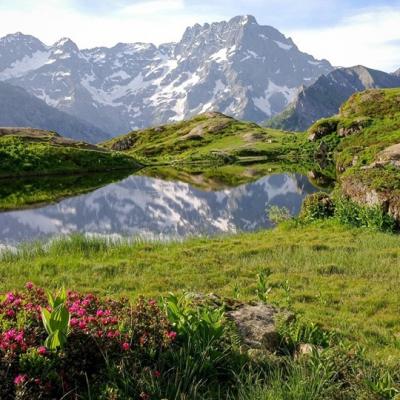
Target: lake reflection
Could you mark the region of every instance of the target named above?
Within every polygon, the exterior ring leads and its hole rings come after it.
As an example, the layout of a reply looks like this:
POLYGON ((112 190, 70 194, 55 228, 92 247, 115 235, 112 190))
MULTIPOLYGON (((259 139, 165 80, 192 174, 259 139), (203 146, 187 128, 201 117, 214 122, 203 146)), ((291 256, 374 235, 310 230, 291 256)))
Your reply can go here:
POLYGON ((135 235, 166 238, 205 234, 212 235, 223 233, 235 233, 239 231, 251 231, 269 227, 271 223, 267 220, 266 209, 269 205, 286 206, 294 216, 299 212, 303 198, 316 190, 305 176, 282 174, 263 177, 255 182, 232 188, 216 191, 202 191, 186 183, 163 180, 141 176, 132 176, 117 183, 111 184, 88 194, 64 200, 58 203, 34 209, 0 213, 0 244, 12 245, 25 241, 40 239, 62 234, 80 233, 135 235))

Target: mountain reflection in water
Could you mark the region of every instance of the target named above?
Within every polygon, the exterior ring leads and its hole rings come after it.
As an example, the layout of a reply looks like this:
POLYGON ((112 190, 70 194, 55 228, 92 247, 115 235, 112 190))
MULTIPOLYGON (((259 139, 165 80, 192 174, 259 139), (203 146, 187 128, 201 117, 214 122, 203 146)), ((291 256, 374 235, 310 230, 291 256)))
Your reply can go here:
POLYGON ((163 180, 141 176, 132 176, 117 183, 111 184, 87 194, 64 200, 58 203, 33 209, 0 213, 0 244, 13 245, 22 242, 51 237, 59 234, 86 233, 113 235, 138 235, 144 237, 159 237, 163 238, 182 237, 194 235, 212 235, 224 233, 235 233, 241 231, 252 231, 272 226, 267 217, 266 208, 271 205, 287 207, 293 215, 298 214, 303 198, 316 190, 305 176, 292 174, 282 174, 264 177, 254 182, 236 187, 217 191, 205 191, 197 189, 187 183, 163 180))

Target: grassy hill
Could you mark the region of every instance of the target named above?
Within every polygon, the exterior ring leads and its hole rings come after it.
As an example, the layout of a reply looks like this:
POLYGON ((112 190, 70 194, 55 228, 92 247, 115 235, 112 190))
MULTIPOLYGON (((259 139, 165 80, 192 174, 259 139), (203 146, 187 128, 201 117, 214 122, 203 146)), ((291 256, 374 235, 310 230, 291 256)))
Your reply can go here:
POLYGON ((120 153, 110 151, 87 143, 65 138, 53 132, 28 128, 0 128, 0 178, 22 176, 30 176, 79 173, 125 169, 136 169, 141 165, 130 157, 120 153))
POLYGON ((237 120, 216 112, 210 112, 198 116, 190 120, 132 132, 101 144, 107 149, 122 151, 137 157, 160 163, 187 163, 203 161, 211 161, 232 162, 236 160, 254 157, 262 157, 277 161, 282 160, 297 160, 299 155, 297 150, 306 139, 305 135, 263 128, 254 123, 237 120))

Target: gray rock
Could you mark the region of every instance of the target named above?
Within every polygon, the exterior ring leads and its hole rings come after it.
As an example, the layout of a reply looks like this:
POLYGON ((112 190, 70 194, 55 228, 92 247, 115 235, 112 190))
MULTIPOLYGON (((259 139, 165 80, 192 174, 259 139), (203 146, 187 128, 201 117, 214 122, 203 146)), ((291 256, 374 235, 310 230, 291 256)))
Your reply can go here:
POLYGON ((280 341, 280 337, 276 327, 276 318, 279 313, 275 307, 261 303, 255 304, 257 305, 246 304, 235 310, 227 313, 227 317, 234 321, 240 336, 246 346, 251 349, 262 349, 271 352, 276 351, 279 347, 280 341))

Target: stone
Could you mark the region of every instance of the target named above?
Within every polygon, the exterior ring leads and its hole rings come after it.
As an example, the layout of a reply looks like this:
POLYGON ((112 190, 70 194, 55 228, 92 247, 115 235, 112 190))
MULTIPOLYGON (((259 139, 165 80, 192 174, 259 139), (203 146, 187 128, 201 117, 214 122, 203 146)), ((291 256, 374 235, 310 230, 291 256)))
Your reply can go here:
POLYGON ((269 352, 274 352, 278 350, 280 343, 280 336, 277 330, 276 323, 276 318, 280 312, 275 307, 262 303, 257 303, 255 304, 246 304, 235 310, 227 313, 227 318, 231 319, 235 324, 238 330, 239 335, 246 346, 250 349, 258 349, 265 350, 269 352))
POLYGON ((303 358, 303 357, 311 355, 315 352, 320 352, 322 351, 322 347, 318 346, 308 343, 300 343, 297 347, 296 351, 293 358, 298 359, 303 358))

